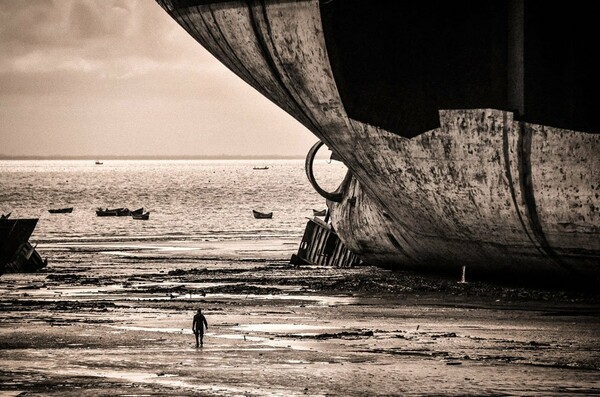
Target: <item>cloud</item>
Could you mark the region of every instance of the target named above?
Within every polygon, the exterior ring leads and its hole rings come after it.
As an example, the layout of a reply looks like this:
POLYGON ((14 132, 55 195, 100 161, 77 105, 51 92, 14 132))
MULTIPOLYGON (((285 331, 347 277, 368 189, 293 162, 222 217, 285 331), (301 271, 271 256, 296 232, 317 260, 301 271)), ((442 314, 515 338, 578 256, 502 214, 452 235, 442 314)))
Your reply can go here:
POLYGON ((0 72, 35 73, 57 71, 87 73, 96 73, 99 77, 121 79, 152 71, 168 69, 193 72, 213 63, 212 56, 204 50, 190 37, 182 39, 180 28, 154 1, 150 4, 135 0, 28 0, 24 1, 0 1, 0 72))
POLYGON ((143 147, 134 144, 126 148, 133 154, 217 154, 266 153, 297 154, 315 140, 304 127, 237 77, 196 42, 153 0, 0 0, 0 147, 5 154, 82 154, 95 150, 105 153, 121 154, 112 142, 125 135, 145 142, 143 147))

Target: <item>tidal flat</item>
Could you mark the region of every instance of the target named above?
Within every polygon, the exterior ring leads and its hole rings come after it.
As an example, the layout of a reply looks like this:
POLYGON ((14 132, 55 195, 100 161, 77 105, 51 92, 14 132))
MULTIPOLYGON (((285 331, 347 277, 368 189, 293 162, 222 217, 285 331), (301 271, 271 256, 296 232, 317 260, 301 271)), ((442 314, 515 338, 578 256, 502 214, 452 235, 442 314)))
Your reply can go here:
POLYGON ((132 244, 47 244, 39 249, 49 256, 50 266, 38 274, 9 274, 0 276, 0 396, 32 395, 91 396, 459 396, 579 396, 600 394, 600 293, 509 287, 480 282, 458 283, 458 278, 444 278, 372 268, 291 267, 282 257, 294 242, 290 241, 261 241, 232 251, 233 242, 159 245, 147 242, 132 244), (194 312, 201 307, 209 323, 203 348, 196 348, 191 328, 194 312))

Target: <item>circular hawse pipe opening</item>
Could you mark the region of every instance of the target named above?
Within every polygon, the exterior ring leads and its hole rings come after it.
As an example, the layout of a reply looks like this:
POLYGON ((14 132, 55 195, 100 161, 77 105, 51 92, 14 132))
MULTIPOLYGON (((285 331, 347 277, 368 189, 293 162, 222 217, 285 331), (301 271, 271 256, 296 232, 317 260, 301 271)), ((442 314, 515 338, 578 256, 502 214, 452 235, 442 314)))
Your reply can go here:
POLYGON ((313 165, 315 157, 319 150, 323 145, 323 141, 319 141, 314 144, 308 152, 305 163, 305 169, 308 179, 315 191, 325 199, 335 202, 341 202, 343 197, 344 190, 348 183, 351 177, 351 172, 348 170, 342 182, 334 192, 328 192, 320 186, 316 180, 313 169, 313 165))

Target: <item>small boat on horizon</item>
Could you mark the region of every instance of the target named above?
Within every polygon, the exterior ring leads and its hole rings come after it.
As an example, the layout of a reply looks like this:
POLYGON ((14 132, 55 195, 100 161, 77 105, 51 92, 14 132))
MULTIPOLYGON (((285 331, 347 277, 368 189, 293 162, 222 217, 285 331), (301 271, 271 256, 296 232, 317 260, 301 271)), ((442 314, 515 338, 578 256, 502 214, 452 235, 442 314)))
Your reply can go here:
POLYGON ((252 210, 254 218, 259 219, 271 219, 273 215, 273 212, 265 213, 254 210, 252 210))
POLYGON ((48 212, 51 213, 55 214, 58 213, 70 213, 73 211, 73 207, 69 207, 67 208, 53 209, 49 209, 48 212))
POLYGON ((104 163, 98 160, 96 160, 95 163, 97 165, 101 165, 104 163))
POLYGON ((263 166, 265 167, 253 167, 254 170, 267 170, 270 168, 267 166, 263 166))

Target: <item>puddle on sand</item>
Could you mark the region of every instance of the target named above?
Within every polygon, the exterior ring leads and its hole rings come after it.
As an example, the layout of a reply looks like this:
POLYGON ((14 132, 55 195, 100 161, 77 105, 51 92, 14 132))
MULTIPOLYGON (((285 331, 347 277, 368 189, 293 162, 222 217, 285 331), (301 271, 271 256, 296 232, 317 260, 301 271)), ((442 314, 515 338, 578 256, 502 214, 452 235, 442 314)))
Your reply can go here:
POLYGON ((166 333, 187 334, 192 334, 192 331, 190 329, 174 328, 166 328, 150 327, 130 326, 108 325, 109 327, 119 329, 130 331, 134 331, 157 332, 166 333))
POLYGON ((359 299, 354 297, 336 296, 312 295, 275 294, 277 295, 269 294, 264 295, 250 294, 234 294, 214 293, 209 296, 213 298, 244 300, 250 299, 255 300, 288 300, 292 301, 295 300, 308 303, 314 303, 323 306, 349 305, 357 303, 359 299))
POLYGON ((158 384, 166 387, 208 392, 215 393, 222 395, 259 395, 264 396, 275 395, 269 392, 264 393, 264 390, 255 392, 246 390, 248 388, 238 388, 227 385, 219 384, 194 384, 182 379, 175 379, 180 377, 176 374, 170 374, 139 372, 134 372, 103 370, 96 369, 84 370, 78 369, 77 371, 65 370, 55 372, 60 375, 87 376, 98 378, 115 379, 135 383, 158 384))
POLYGON ((241 331, 254 332, 276 333, 289 332, 296 333, 302 331, 319 331, 327 329, 334 329, 335 327, 319 325, 292 324, 286 323, 263 323, 261 324, 247 324, 234 327, 234 329, 241 331))

